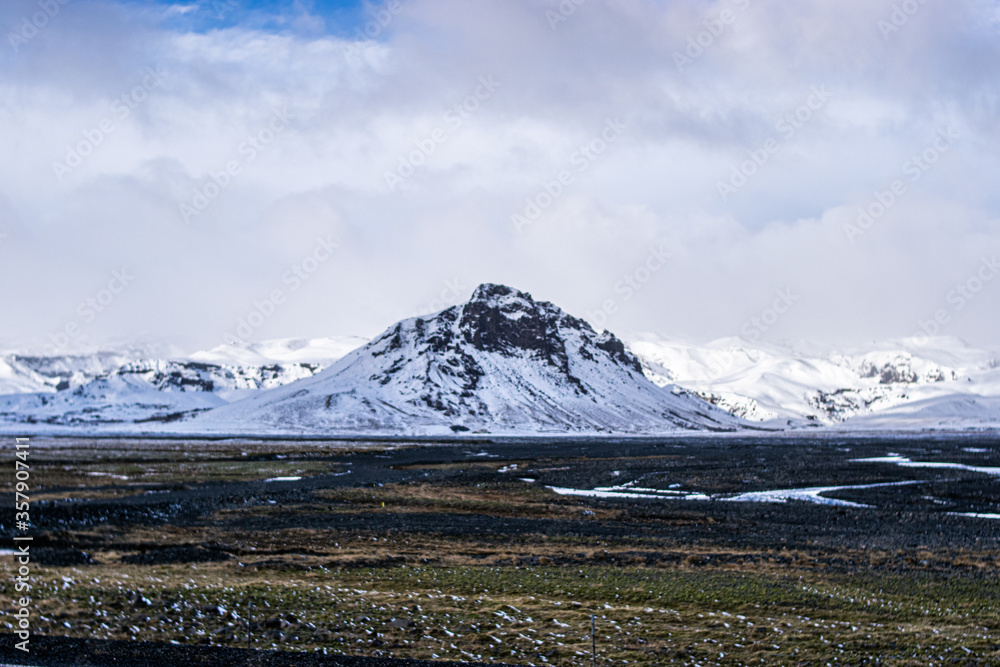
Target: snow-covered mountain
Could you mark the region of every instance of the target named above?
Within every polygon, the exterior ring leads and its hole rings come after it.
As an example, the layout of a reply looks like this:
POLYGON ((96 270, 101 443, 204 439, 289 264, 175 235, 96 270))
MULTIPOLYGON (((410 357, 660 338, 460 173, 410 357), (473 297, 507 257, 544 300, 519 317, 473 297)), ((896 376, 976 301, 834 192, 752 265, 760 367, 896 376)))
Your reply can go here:
POLYGON ((267 363, 260 365, 220 365, 187 360, 135 360, 103 352, 92 355, 50 357, 12 357, 15 368, 7 387, 22 385, 26 390, 0 395, 0 424, 15 428, 21 425, 37 425, 77 427, 139 424, 174 421, 184 414, 216 407, 253 394, 311 376, 322 367, 313 362, 267 363))
POLYGON ((647 376, 658 384, 675 383, 744 418, 773 425, 834 425, 844 428, 980 427, 1000 423, 1000 415, 989 398, 1000 398, 1000 363, 994 354, 970 348, 958 339, 942 337, 923 340, 905 339, 852 350, 814 350, 775 345, 751 347, 740 339, 726 339, 700 346, 666 340, 650 334, 633 337, 628 346, 641 359, 647 376), (914 417, 918 409, 923 417, 914 417))
POLYGON ((910 401, 881 411, 854 417, 839 427, 848 430, 880 431, 887 430, 952 430, 958 427, 964 430, 1000 430, 1000 397, 971 394, 953 394, 910 401))
POLYGON ((59 383, 39 374, 32 369, 24 367, 12 358, 0 358, 0 395, 44 391, 55 391, 59 383))
POLYGON ((311 339, 280 339, 249 343, 229 343, 187 355, 177 349, 160 345, 125 345, 107 349, 56 354, 8 352, 0 355, 0 395, 21 393, 50 392, 76 387, 123 370, 132 374, 136 365, 159 368, 165 375, 179 370, 186 376, 196 373, 213 378, 213 385, 224 390, 269 388, 299 379, 329 365, 369 340, 351 335, 311 339))
POLYGON ((127 351, 107 351, 103 350, 84 354, 27 354, 9 353, 0 360, 0 395, 33 392, 52 392, 81 385, 115 370, 134 359, 127 351))
POLYGON ((351 351, 367 343, 368 339, 355 336, 337 336, 311 339, 286 338, 246 343, 229 343, 190 355, 189 360, 228 366, 260 366, 298 364, 308 364, 322 368, 328 366, 351 351))
POLYGON ((597 333, 587 324, 547 302, 536 302, 530 295, 501 285, 485 284, 477 288, 469 301, 431 316, 406 319, 314 376, 202 414, 178 427, 195 431, 243 432, 444 434, 461 433, 662 433, 684 429, 737 430, 742 421, 677 387, 658 387, 643 375, 640 363, 611 332, 597 333))
POLYGON ((129 430, 234 428, 253 415, 235 416, 242 411, 260 409, 269 428, 310 429, 322 422, 332 429, 446 430, 530 430, 535 419, 543 430, 613 429, 626 417, 637 432, 647 428, 651 397, 648 385, 634 396, 624 389, 635 359, 647 379, 678 397, 676 424, 698 423, 680 387, 726 411, 765 428, 908 429, 1000 429, 1000 355, 971 348, 955 338, 903 339, 856 349, 828 350, 805 345, 751 345, 737 338, 696 345, 645 334, 628 337, 620 355, 605 347, 619 345, 613 335, 596 333, 550 304, 537 302, 513 290, 504 297, 499 286, 485 286, 471 302, 433 315, 404 320, 364 348, 367 338, 343 337, 231 343, 191 354, 157 345, 124 345, 108 350, 51 355, 10 351, 0 356, 0 430, 106 429, 129 430), (295 382, 288 395, 305 390, 311 395, 322 390, 304 382, 335 363, 339 369, 322 376, 323 406, 316 421, 292 425, 287 414, 306 414, 308 401, 279 400, 279 393, 262 394, 295 382), (352 419, 328 421, 327 398, 352 419), (593 421, 568 419, 582 409, 593 421), (612 406, 594 411, 594 399, 612 406), (481 321, 471 315, 476 312, 493 313, 481 321), (485 307, 490 294, 496 307, 485 307))
POLYGON ((199 390, 190 391, 161 389, 140 374, 117 373, 99 378, 77 387, 56 392, 29 393, 0 396, 0 422, 9 430, 14 428, 27 432, 103 427, 122 425, 131 427, 158 422, 170 422, 183 415, 223 405, 227 402, 216 394, 209 391, 199 390))

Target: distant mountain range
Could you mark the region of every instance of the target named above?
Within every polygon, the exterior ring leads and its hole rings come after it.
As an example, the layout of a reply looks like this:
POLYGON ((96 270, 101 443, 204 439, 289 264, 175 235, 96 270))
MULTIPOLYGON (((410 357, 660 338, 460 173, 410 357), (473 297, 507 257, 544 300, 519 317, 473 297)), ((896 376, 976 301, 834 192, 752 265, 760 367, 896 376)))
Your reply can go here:
POLYGON ((856 350, 824 351, 782 346, 753 346, 734 338, 697 346, 645 334, 621 341, 609 332, 600 333, 555 306, 508 287, 488 284, 479 287, 468 302, 434 314, 401 321, 371 341, 359 338, 288 339, 219 347, 187 356, 138 347, 74 355, 28 355, 11 352, 0 358, 0 430, 11 433, 66 432, 134 432, 385 435, 618 433, 651 434, 691 430, 733 431, 836 428, 854 430, 1000 429, 1000 363, 996 355, 967 347, 956 339, 900 340, 856 350))
POLYGON ((676 383, 734 414, 763 425, 796 428, 822 426, 846 429, 979 429, 1000 427, 1000 361, 997 355, 968 347, 958 339, 942 337, 926 340, 908 339, 872 344, 861 349, 826 351, 790 346, 750 346, 740 339, 727 339, 699 346, 664 340, 654 335, 632 336, 628 346, 642 361, 645 374, 657 384, 676 383))

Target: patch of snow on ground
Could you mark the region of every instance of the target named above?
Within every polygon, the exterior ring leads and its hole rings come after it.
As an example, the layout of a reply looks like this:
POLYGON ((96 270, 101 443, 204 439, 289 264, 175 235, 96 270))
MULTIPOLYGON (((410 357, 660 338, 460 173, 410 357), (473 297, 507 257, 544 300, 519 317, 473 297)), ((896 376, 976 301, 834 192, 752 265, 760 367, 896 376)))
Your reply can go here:
POLYGON ((782 503, 792 500, 796 500, 828 505, 856 507, 871 507, 867 505, 839 499, 825 497, 821 494, 845 490, 862 489, 924 483, 923 481, 903 481, 899 482, 876 483, 872 484, 819 487, 753 492, 749 492, 726 498, 719 498, 722 500, 736 502, 761 502, 782 503))
POLYGON ((889 455, 882 457, 876 457, 856 459, 850 461, 855 462, 884 463, 892 463, 901 467, 924 468, 944 468, 959 469, 987 474, 1000 476, 1000 467, 972 466, 964 464, 940 462, 925 462, 913 461, 905 456, 897 455, 889 455))

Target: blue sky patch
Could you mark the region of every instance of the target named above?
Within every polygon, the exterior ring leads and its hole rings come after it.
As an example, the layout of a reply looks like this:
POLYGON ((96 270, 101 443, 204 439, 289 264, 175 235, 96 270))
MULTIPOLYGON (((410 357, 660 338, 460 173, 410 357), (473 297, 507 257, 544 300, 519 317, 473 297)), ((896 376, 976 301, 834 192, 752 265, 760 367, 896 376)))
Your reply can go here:
POLYGON ((281 32, 286 31, 330 34, 344 36, 353 35, 357 29, 372 19, 373 14, 378 11, 381 5, 359 0, 312 0, 292 2, 277 0, 124 0, 124 4, 143 6, 153 5, 167 10, 164 21, 166 27, 187 31, 202 32, 241 26, 262 30, 281 32))

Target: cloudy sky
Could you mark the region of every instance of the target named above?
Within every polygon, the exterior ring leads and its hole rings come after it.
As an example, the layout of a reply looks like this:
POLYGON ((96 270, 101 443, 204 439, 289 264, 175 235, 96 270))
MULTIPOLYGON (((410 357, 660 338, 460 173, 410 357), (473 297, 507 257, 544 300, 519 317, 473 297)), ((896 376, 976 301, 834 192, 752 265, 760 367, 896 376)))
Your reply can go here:
POLYGON ((508 283, 619 333, 649 331, 699 342, 728 336, 845 344, 913 335, 924 326, 983 347, 1000 347, 1000 103, 1000 4, 994 0, 717 0, 394 0, 386 4, 335 2, 4 0, 0 13, 0 278, 3 282, 0 338, 10 344, 92 345, 129 339, 164 340, 195 350, 240 335, 250 340, 346 334, 374 335, 394 321, 463 301, 480 281, 508 283))

